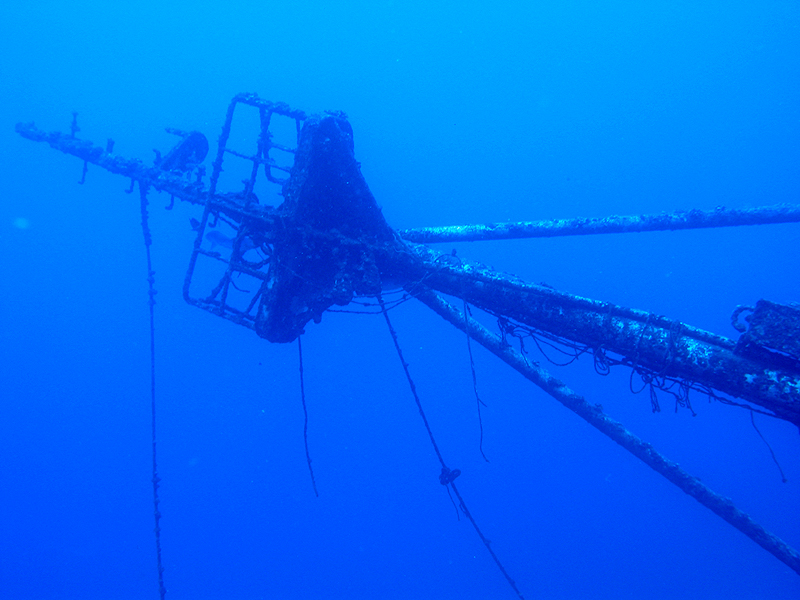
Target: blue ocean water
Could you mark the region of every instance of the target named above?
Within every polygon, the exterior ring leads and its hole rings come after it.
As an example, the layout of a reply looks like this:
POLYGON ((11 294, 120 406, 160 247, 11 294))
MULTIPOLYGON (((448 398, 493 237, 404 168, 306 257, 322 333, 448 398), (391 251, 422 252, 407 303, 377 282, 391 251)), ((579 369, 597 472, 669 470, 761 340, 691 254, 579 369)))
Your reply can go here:
MULTIPOLYGON (((175 142, 163 128, 197 129, 216 141, 230 97, 244 90, 309 111, 345 110, 354 126, 357 159, 389 223, 395 228, 797 203, 800 177, 800 11, 794 2, 438 2, 144 2, 7 2, 0 23, 0 154, 4 168, 0 205, 0 391, 0 599, 157 598, 150 474, 149 334, 145 262, 137 196, 123 194, 129 182, 91 167, 82 186, 80 161, 15 135, 18 120, 67 132, 75 110, 82 137, 100 144, 113 137, 117 154, 149 160, 175 142)), ((199 209, 184 205, 165 212, 169 197, 151 196, 156 305, 158 426, 164 574, 170 599, 500 599, 514 596, 467 521, 460 519, 437 479, 439 468, 381 317, 330 313, 303 337, 310 448, 321 497, 315 499, 305 461, 296 345, 269 344, 249 331, 185 304, 180 293, 199 209)), ((431 424, 448 463, 461 469, 460 489, 495 550, 527 599, 799 598, 799 576, 483 350, 474 349, 489 464, 479 457, 477 418, 464 336, 417 303, 408 302, 391 314, 431 424)), ((571 293, 652 311, 734 338, 729 318, 734 306, 766 298, 780 302, 800 301, 799 224, 713 230, 459 244, 459 255, 571 293)), ((795 426, 763 417, 756 420, 787 473, 784 483, 745 411, 695 397, 696 416, 668 405, 653 415, 646 394, 631 395, 625 370, 601 379, 586 360, 552 372, 794 547, 800 546, 800 437, 795 426)))

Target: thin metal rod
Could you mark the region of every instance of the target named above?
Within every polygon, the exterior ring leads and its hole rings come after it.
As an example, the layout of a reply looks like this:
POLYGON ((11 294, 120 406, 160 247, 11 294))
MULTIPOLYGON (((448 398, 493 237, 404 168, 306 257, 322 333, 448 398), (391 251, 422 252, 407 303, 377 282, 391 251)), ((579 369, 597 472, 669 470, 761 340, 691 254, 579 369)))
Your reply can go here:
POLYGON ((569 409, 624 448, 696 500, 743 533, 800 575, 800 554, 779 538, 766 530, 748 515, 737 508, 731 500, 713 492, 698 479, 683 471, 679 466, 662 455, 650 444, 635 436, 620 423, 612 419, 596 406, 592 405, 542 368, 527 361, 498 337, 474 320, 466 321, 460 312, 435 293, 428 290, 416 294, 418 299, 463 332, 466 328, 475 340, 569 409))
POLYGON ((713 210, 694 210, 650 215, 612 216, 601 218, 582 218, 453 226, 406 229, 398 232, 401 237, 409 242, 426 243, 457 242, 548 237, 633 232, 657 231, 800 222, 800 205, 790 204, 780 204, 747 209, 729 209, 721 206, 713 210))

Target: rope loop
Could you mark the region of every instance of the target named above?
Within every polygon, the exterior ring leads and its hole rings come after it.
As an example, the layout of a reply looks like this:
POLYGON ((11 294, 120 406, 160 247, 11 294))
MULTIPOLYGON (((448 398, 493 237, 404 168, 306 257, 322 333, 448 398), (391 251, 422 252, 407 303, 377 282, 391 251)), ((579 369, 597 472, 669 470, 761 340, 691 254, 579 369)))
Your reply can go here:
MULTIPOLYGON (((731 325, 740 333, 744 333, 747 329, 747 325, 739 322, 739 318, 742 313, 746 311, 754 312, 754 307, 742 305, 738 305, 731 315, 731 325)), ((748 317, 745 317, 745 321, 749 321, 748 317)))
POLYGON ((593 352, 594 368, 597 374, 604 376, 610 375, 611 365, 604 349, 602 345, 594 348, 593 352))

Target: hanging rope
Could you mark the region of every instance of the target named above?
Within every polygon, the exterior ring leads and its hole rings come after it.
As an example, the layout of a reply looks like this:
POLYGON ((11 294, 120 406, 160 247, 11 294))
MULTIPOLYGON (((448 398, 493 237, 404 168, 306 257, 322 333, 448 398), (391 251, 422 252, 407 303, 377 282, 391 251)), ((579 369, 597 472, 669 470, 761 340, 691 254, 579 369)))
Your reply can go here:
POLYGON ((457 488, 454 481, 461 474, 461 470, 448 468, 438 447, 423 409, 414 383, 409 371, 409 365, 404 359, 397 335, 391 323, 381 295, 377 295, 377 299, 385 319, 397 353, 403 368, 412 393, 433 447, 442 468, 439 477, 440 483, 448 488, 448 493, 451 489, 458 500, 460 508, 471 523, 491 556, 511 587, 520 599, 525 599, 491 547, 490 542, 484 535, 468 509, 464 500, 457 488))
POLYGON ((711 400, 742 408, 772 417, 777 415, 759 409, 747 404, 739 403, 716 393, 711 388, 698 382, 684 378, 665 375, 667 368, 674 363, 677 341, 681 335, 682 324, 674 324, 668 330, 668 344, 663 364, 659 371, 637 364, 638 354, 632 358, 612 358, 602 345, 593 348, 513 321, 505 317, 488 311, 497 317, 503 344, 510 345, 508 338, 513 338, 517 340, 523 360, 528 361, 524 339, 529 338, 533 339, 545 358, 552 364, 559 366, 565 366, 585 354, 592 354, 595 372, 604 377, 610 373, 612 367, 623 366, 631 368, 629 387, 631 393, 638 394, 648 390, 653 412, 661 411, 657 391, 665 392, 674 398, 676 413, 680 407, 687 409, 696 417, 690 398, 690 392, 704 394, 711 400), (553 360, 544 352, 539 341, 562 354, 571 357, 567 363, 560 363, 553 360), (637 389, 634 379, 638 374, 642 386, 637 389))
POLYGON ((463 299, 465 326, 466 337, 472 377, 473 388, 476 400, 480 433, 479 446, 479 451, 486 462, 490 462, 483 450, 483 442, 484 434, 482 422, 481 406, 487 406, 481 399, 478 393, 476 372, 472 350, 468 322, 471 313, 465 299, 463 299))
POLYGON ((301 398, 304 415, 304 425, 303 434, 306 458, 311 478, 313 489, 316 497, 319 497, 314 474, 308 446, 308 438, 307 434, 308 428, 308 415, 305 398, 304 385, 303 355, 302 350, 301 336, 298 335, 299 367, 301 398))
POLYGON ((156 550, 158 577, 159 593, 160 599, 164 600, 166 592, 164 584, 160 531, 160 522, 161 514, 159 508, 160 501, 158 492, 160 479, 158 475, 156 455, 156 415, 155 392, 155 339, 154 318, 155 296, 157 292, 154 286, 154 273, 152 266, 150 247, 152 243, 152 238, 148 223, 148 212, 147 187, 140 183, 141 221, 146 252, 150 326, 150 357, 151 399, 151 429, 152 451, 152 476, 156 550))
POLYGON ((754 417, 754 411, 750 410, 750 416, 751 424, 761 439, 766 445, 771 455, 773 461, 777 467, 780 473, 781 477, 783 483, 787 483, 788 481, 780 464, 771 446, 756 425, 754 417))

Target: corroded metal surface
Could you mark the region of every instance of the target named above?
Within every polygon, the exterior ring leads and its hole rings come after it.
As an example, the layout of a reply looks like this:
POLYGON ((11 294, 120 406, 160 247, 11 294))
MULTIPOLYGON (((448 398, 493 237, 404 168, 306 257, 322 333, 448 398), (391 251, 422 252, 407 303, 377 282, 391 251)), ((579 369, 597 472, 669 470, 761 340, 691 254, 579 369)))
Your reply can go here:
POLYGON ((743 354, 752 352, 754 346, 786 357, 789 364, 797 365, 800 360, 800 306, 780 304, 763 299, 758 301, 751 314, 745 318, 748 324, 746 332, 741 336, 737 345, 737 351, 743 354))
POLYGON ((601 348, 627 358, 633 365, 642 365, 657 373, 699 382, 708 387, 762 406, 781 418, 800 426, 800 374, 762 356, 761 361, 734 354, 736 344, 733 340, 654 314, 576 296, 523 281, 511 275, 495 271, 484 266, 450 259, 423 246, 414 247, 427 265, 437 265, 425 279, 426 285, 441 292, 466 299, 471 304, 592 348, 601 348))
POLYGON ((694 210, 648 215, 618 216, 614 215, 601 218, 581 218, 455 226, 432 227, 400 230, 399 235, 410 242, 423 243, 458 242, 584 235, 633 232, 660 231, 800 222, 800 205, 787 204, 746 209, 733 209, 718 207, 713 210, 694 210))
POLYGON ((299 141, 295 163, 289 180, 284 188, 285 201, 278 209, 278 215, 299 225, 292 229, 284 228, 274 243, 268 278, 263 284, 255 325, 257 334, 273 342, 290 342, 295 340, 309 321, 319 322, 324 312, 334 305, 346 306, 357 296, 377 296, 381 290, 381 273, 392 268, 391 253, 402 249, 402 244, 386 222, 361 173, 353 151, 352 129, 344 118, 330 115, 305 122, 299 141))

